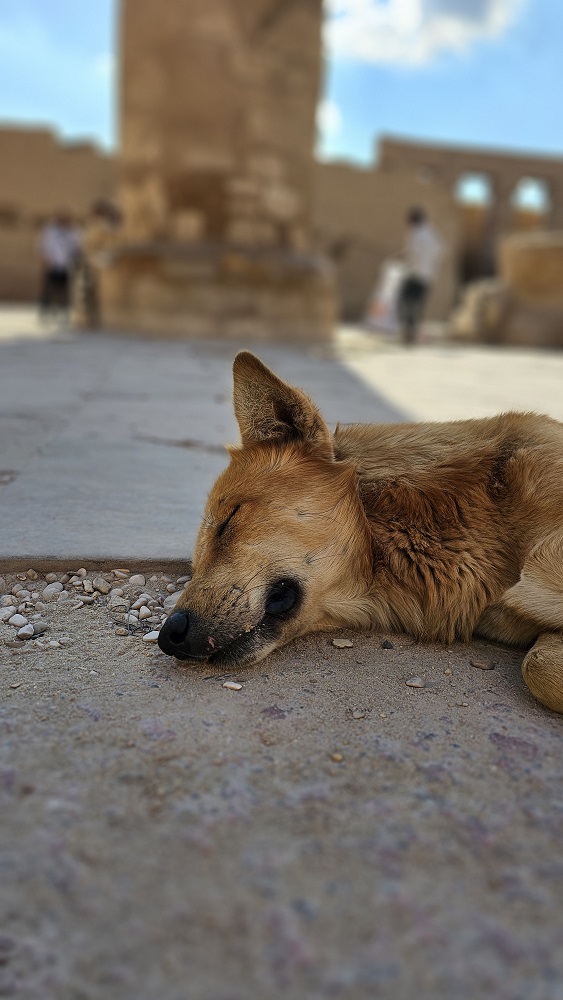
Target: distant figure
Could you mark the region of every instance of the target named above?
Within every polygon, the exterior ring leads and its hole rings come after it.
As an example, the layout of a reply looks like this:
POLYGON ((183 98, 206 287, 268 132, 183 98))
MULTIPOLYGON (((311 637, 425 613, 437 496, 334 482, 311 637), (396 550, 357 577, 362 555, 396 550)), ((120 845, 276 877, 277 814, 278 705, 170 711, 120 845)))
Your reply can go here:
POLYGON ((60 211, 51 222, 46 225, 41 234, 39 246, 43 264, 43 280, 40 305, 41 312, 46 318, 59 312, 64 319, 68 314, 70 302, 70 291, 72 271, 80 255, 80 235, 73 225, 70 213, 66 211, 60 211))
POLYGON ((90 329, 95 329, 101 326, 100 300, 98 275, 100 270, 106 263, 109 251, 115 246, 119 234, 120 216, 118 210, 109 202, 99 199, 92 206, 83 234, 80 261, 76 276, 74 302, 75 319, 78 325, 90 329))
POLYGON ((427 220, 425 212, 422 208, 414 207, 408 211, 406 220, 408 229, 404 255, 405 263, 405 274, 399 292, 397 309, 404 345, 411 345, 415 342, 423 315, 425 305, 442 251, 442 242, 427 220))

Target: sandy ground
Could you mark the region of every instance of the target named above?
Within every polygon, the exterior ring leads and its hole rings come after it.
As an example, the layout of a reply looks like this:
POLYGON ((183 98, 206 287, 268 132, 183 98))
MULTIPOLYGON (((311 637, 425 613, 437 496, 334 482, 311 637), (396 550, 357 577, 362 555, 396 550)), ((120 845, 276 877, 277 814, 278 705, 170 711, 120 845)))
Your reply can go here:
MULTIPOLYGON (((49 629, 17 650, 2 646, 0 795, 2 800, 0 996, 29 1000, 260 1000, 267 998, 493 998, 545 1000, 563 997, 561 718, 535 704, 519 675, 520 653, 483 643, 447 648, 415 645, 406 637, 338 632, 354 645, 336 649, 329 634, 298 641, 261 664, 227 675, 179 665, 141 638, 150 625, 119 637, 123 616, 100 597, 91 605, 48 603, 41 615, 49 629), (63 636, 71 643, 63 648, 36 648, 63 636), (228 678, 242 683, 240 692, 222 687, 228 678), (415 674, 424 680, 423 689, 405 685, 415 674), (476 658, 495 665, 488 671, 471 665, 476 658)), ((132 600, 141 591, 163 599, 170 580, 160 578, 136 588, 104 575, 132 600)), ((4 623, 0 639, 13 641, 15 629, 4 623)), ((25 584, 41 595, 45 580, 25 584)), ((4 593, 18 581, 6 576, 4 593)))

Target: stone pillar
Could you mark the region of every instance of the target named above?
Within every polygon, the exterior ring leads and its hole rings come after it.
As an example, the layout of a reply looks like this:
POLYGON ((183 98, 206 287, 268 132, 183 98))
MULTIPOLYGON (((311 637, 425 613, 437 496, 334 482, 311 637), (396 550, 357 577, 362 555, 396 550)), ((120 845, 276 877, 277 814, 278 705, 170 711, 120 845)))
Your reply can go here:
POLYGON ((122 38, 120 200, 124 215, 123 238, 102 278, 102 296, 106 325, 183 336, 223 336, 283 339, 294 337, 321 338, 329 336, 336 311, 330 266, 310 251, 310 209, 316 110, 321 72, 320 34, 323 0, 122 0, 122 38))

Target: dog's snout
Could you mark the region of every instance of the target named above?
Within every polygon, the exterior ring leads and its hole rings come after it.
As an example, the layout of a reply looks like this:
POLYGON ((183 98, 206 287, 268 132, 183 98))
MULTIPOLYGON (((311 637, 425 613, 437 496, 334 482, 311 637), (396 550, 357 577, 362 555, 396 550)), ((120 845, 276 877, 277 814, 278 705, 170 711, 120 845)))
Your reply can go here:
POLYGON ((173 613, 164 623, 160 631, 158 641, 159 646, 163 652, 169 655, 175 655, 180 647, 186 642, 190 627, 189 614, 184 611, 178 610, 173 613))

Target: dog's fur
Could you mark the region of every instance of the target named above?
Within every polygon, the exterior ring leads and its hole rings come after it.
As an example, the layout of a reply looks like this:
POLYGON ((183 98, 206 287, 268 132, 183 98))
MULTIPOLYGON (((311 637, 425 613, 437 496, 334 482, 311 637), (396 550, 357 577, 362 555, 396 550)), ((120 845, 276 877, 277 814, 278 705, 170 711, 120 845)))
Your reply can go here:
POLYGON ((543 415, 510 413, 489 419, 439 423, 346 426, 332 435, 316 407, 301 391, 285 384, 250 353, 242 352, 234 362, 234 403, 243 447, 228 449, 232 460, 211 491, 195 547, 192 579, 161 632, 160 647, 182 659, 205 660, 228 666, 258 660, 297 635, 341 626, 407 632, 420 639, 449 643, 476 635, 505 643, 531 647, 522 669, 531 691, 550 708, 563 712, 563 425, 543 415))

